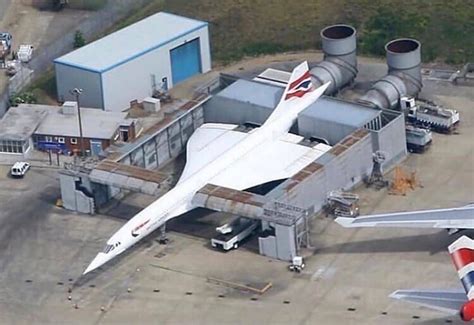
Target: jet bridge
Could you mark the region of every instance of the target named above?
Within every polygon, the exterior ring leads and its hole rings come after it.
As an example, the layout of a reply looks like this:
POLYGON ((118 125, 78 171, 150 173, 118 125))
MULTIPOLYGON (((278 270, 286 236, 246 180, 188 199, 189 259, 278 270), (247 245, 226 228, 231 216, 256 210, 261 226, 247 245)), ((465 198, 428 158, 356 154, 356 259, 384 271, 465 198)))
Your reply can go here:
POLYGON ((170 175, 135 166, 128 165, 108 160, 101 161, 90 173, 89 177, 91 181, 101 184, 150 195, 159 195, 163 190, 164 184, 169 181, 170 175))
POLYGON ((95 214, 96 210, 108 202, 111 198, 116 197, 121 190, 133 191, 155 196, 159 195, 168 190, 169 181, 171 176, 167 174, 145 169, 140 167, 127 165, 109 160, 105 160, 99 163, 93 162, 88 163, 87 161, 75 164, 65 164, 65 169, 59 171, 61 188, 61 196, 63 207, 70 210, 86 213, 95 214))
POLYGON ((303 246, 307 246, 308 235, 307 218, 307 214, 305 210, 299 207, 269 199, 263 196, 243 191, 235 190, 210 184, 207 184, 194 195, 193 199, 193 203, 201 207, 255 219, 262 221, 263 236, 259 237, 259 248, 260 254, 282 260, 291 261, 293 257, 298 255, 298 250, 303 246))

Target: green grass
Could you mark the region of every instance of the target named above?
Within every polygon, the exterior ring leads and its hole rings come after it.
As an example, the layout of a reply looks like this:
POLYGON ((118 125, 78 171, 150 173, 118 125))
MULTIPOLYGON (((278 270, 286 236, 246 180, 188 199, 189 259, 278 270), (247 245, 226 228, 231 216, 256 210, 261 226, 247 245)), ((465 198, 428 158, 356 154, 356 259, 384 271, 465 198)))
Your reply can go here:
POLYGON ((412 37, 422 41, 423 61, 441 60, 451 64, 459 64, 474 60, 474 1, 456 0, 329 0, 218 0, 155 0, 118 25, 116 29, 123 27, 159 11, 166 11, 208 21, 210 26, 213 60, 227 62, 249 56, 293 50, 320 48, 319 30, 328 24, 343 23, 351 24, 358 29, 359 53, 376 56, 384 56, 384 44, 390 40, 399 37, 412 37))

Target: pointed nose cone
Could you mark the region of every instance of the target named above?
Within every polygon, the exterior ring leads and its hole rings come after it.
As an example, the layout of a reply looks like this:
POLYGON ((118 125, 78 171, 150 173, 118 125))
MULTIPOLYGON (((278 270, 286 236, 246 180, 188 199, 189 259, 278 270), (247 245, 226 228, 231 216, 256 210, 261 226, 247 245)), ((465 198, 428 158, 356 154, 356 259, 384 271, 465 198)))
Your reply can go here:
POLYGON ((89 265, 86 269, 83 274, 84 275, 92 271, 101 266, 111 259, 107 254, 102 253, 98 253, 97 255, 89 265))

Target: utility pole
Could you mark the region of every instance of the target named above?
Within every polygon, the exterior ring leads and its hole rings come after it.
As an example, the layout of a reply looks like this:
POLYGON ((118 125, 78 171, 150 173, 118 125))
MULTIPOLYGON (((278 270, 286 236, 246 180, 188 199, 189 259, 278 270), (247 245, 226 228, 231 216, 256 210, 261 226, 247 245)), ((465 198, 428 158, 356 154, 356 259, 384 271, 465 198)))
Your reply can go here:
POLYGON ((81 93, 82 95, 83 90, 79 88, 75 88, 70 91, 71 95, 75 95, 77 104, 78 115, 79 131, 80 139, 80 143, 81 157, 84 157, 85 155, 84 146, 83 135, 81 118, 80 105, 80 101, 79 101, 81 93))

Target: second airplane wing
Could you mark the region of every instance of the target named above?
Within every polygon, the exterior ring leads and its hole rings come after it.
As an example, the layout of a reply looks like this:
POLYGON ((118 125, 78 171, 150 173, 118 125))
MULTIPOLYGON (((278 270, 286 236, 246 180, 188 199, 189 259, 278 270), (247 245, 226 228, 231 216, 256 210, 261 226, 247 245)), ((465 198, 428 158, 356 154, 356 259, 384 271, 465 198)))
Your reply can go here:
POLYGON ((402 300, 424 306, 436 310, 442 311, 442 312, 454 315, 459 314, 459 311, 463 305, 468 301, 466 294, 463 289, 456 289, 452 290, 397 290, 390 295, 391 298, 402 300))
POLYGON ((356 218, 346 217, 339 217, 334 220, 341 225, 348 228, 357 227, 396 227, 419 228, 431 228, 454 229, 474 229, 474 204, 461 207, 445 209, 426 210, 406 212, 389 213, 365 216, 361 216, 356 218))

